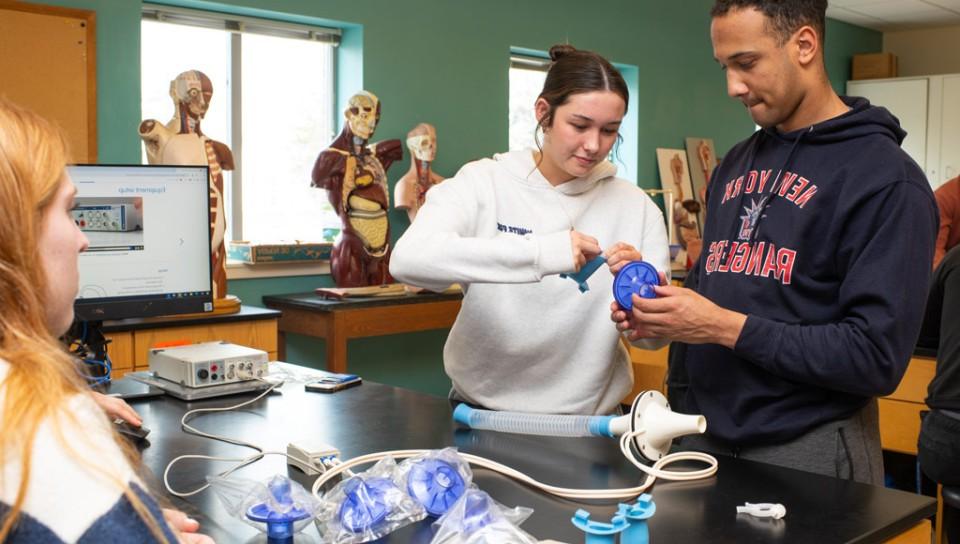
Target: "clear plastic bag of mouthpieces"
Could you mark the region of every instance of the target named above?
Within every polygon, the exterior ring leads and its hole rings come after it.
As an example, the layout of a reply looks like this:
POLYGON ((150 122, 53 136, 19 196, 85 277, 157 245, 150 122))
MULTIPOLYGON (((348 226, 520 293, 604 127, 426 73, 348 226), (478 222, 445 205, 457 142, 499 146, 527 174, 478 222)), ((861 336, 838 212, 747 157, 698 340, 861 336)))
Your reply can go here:
POLYGON ((432 525, 437 531, 430 544, 536 544, 537 540, 518 526, 534 512, 531 508, 521 507, 507 508, 494 501, 486 492, 473 488, 467 490, 461 498, 440 518, 432 525))
POLYGON ((208 476, 207 480, 221 503, 230 515, 241 520, 269 536, 279 537, 300 532, 320 511, 321 503, 298 483, 282 475, 276 475, 263 482, 234 477, 208 476))
POLYGON ((429 517, 440 517, 448 511, 472 485, 472 472, 468 463, 457 452, 456 448, 449 447, 441 450, 431 450, 423 454, 404 460, 399 466, 399 480, 402 488, 413 498, 423 505, 429 517))
POLYGON ((399 484, 398 465, 389 457, 380 461, 366 471, 350 477, 339 483, 324 495, 320 512, 315 521, 323 541, 335 544, 347 544, 367 542, 381 538, 400 528, 426 518, 426 512, 423 506, 407 494, 399 484))

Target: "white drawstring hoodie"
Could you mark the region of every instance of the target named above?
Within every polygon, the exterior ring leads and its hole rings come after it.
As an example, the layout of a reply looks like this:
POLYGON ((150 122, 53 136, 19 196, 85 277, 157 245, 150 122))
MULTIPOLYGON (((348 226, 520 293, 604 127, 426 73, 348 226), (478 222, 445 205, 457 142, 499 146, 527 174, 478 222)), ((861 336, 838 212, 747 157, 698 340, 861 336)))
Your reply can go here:
MULTIPOLYGON (((613 276, 605 265, 590 277, 588 292, 580 293, 575 282, 558 275, 575 270, 569 232, 573 229, 597 238, 603 250, 620 241, 632 245, 660 271, 669 271, 669 251, 662 212, 639 187, 615 176, 616 167, 603 160, 589 174, 554 187, 539 173, 531 150, 508 152, 467 164, 455 176, 432 188, 416 219, 398 241, 391 258, 390 273, 400 281, 438 291, 458 282, 464 287, 464 302, 444 348, 444 367, 458 393, 467 400, 491 409, 564 414, 611 414, 633 385, 630 360, 610 315, 613 276)), ((636 343, 641 347, 659 347, 662 342, 636 343)))

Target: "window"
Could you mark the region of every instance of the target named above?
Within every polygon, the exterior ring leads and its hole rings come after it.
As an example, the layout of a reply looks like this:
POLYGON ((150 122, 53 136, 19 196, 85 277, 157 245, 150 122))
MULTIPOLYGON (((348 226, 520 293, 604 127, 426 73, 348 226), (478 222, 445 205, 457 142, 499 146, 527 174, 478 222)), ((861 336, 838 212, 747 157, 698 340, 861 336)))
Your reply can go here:
POLYGON ((511 55, 511 60, 509 72, 509 150, 536 149, 535 132, 537 125, 534 112, 534 103, 542 90, 549 63, 549 59, 517 55, 511 55))
POLYGON ((321 240, 324 227, 340 224, 327 200, 325 191, 309 187, 314 159, 334 139, 334 50, 339 40, 339 31, 291 23, 193 11, 164 6, 144 6, 141 40, 141 85, 143 117, 166 123, 173 116, 173 104, 169 94, 170 83, 179 73, 196 68, 211 79, 214 93, 202 127, 205 134, 232 147, 237 169, 225 175, 225 199, 228 212, 227 239, 266 240, 321 240))

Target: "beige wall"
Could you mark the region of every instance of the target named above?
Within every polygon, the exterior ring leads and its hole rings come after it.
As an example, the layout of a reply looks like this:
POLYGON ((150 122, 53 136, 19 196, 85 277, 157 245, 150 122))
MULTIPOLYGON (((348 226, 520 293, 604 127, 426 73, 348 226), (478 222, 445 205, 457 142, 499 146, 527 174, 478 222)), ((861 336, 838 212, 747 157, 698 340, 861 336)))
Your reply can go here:
POLYGON ((909 76, 956 73, 960 73, 960 25, 938 28, 887 32, 883 34, 883 51, 895 54, 898 58, 898 75, 902 77, 909 76))

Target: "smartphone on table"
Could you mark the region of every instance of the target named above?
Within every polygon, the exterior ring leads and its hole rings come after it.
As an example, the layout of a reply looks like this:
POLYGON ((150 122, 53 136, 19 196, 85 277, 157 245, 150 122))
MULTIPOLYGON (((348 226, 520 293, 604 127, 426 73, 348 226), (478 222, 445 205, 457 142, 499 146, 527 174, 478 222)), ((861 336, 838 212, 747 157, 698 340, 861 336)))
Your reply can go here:
POLYGON ((362 380, 359 376, 352 374, 337 373, 322 371, 318 371, 321 375, 312 379, 305 384, 305 390, 310 391, 326 393, 330 393, 362 384, 362 380))

